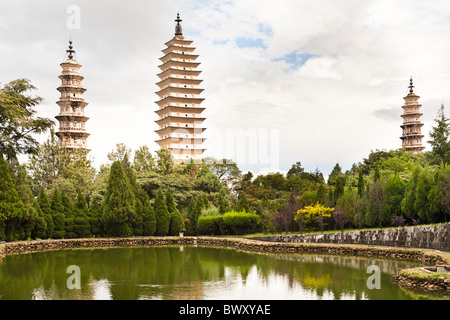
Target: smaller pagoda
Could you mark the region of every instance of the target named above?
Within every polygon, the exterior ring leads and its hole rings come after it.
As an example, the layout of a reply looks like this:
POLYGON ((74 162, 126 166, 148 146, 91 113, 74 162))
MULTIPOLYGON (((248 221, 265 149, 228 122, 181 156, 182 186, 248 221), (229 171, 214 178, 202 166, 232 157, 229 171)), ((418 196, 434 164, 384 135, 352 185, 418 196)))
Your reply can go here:
POLYGON ((421 129, 424 125, 421 121, 421 116, 423 115, 420 111, 421 105, 418 101, 420 97, 414 93, 414 89, 413 80, 411 76, 409 89, 411 90, 408 95, 404 97, 405 103, 403 106, 404 112, 402 116, 403 120, 403 125, 401 126, 403 133, 401 138, 402 142, 402 148, 405 150, 416 154, 424 152, 425 147, 422 146, 422 139, 425 137, 422 134, 421 129))
POLYGON ((72 41, 70 38, 69 47, 67 51, 67 59, 59 65, 62 67, 62 73, 58 78, 63 82, 57 89, 61 94, 60 100, 56 102, 60 108, 59 114, 55 117, 59 122, 59 128, 56 134, 64 146, 69 149, 82 148, 87 149, 87 139, 90 134, 86 132, 86 123, 89 119, 85 114, 85 107, 89 104, 84 101, 83 95, 86 89, 82 87, 82 81, 84 78, 80 72, 81 65, 74 59, 75 50, 73 50, 72 41))

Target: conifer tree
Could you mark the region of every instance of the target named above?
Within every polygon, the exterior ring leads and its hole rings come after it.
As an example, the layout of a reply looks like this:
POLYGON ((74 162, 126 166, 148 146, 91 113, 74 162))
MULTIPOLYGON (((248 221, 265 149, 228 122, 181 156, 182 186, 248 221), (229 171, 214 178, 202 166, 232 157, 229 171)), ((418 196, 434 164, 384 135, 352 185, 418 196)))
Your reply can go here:
POLYGON ((197 223, 199 216, 200 218, 201 212, 202 202, 200 198, 197 199, 197 200, 193 197, 192 197, 189 203, 188 208, 188 212, 187 217, 189 221, 188 232, 189 235, 197 235, 197 223))
POLYGON ((65 237, 65 225, 64 206, 63 208, 60 192, 56 189, 54 189, 51 195, 50 203, 53 221, 54 225, 54 229, 52 238, 61 239, 65 237))
POLYGON ((231 208, 230 203, 226 196, 226 192, 224 188, 222 188, 219 193, 218 200, 218 204, 219 212, 220 214, 224 214, 231 211, 231 208))
POLYGON ((155 199, 154 210, 155 212, 157 225, 156 226, 156 235, 159 236, 165 236, 168 234, 170 225, 170 215, 168 210, 167 207, 165 199, 164 194, 161 188, 159 188, 155 199))
POLYGON ((435 164, 440 164, 441 162, 448 163, 450 162, 450 119, 445 116, 445 108, 443 104, 442 104, 438 112, 437 118, 434 120, 437 126, 433 126, 430 135, 431 140, 427 142, 430 143, 432 147, 432 154, 435 158, 434 160, 435 164))
POLYGON ((405 189, 405 196, 403 200, 401 205, 402 211, 408 219, 417 219, 418 217, 417 211, 415 207, 416 194, 416 190, 419 176, 421 172, 421 166, 416 166, 413 170, 412 175, 410 179, 407 183, 405 189))
POLYGON ((75 204, 74 233, 80 238, 90 237, 90 227, 88 217, 88 209, 85 197, 79 190, 77 196, 77 200, 75 204))
POLYGON ((405 190, 405 185, 397 173, 394 173, 388 180, 384 188, 384 200, 382 210, 382 218, 384 226, 390 226, 392 219, 398 216, 402 216, 401 205, 404 196, 405 190))
POLYGON ((89 206, 88 215, 91 236, 92 235, 96 237, 100 237, 103 233, 101 221, 101 208, 96 197, 92 201, 91 205, 89 206))
POLYGON ((183 219, 181 214, 176 207, 175 201, 172 194, 171 189, 169 186, 168 188, 165 195, 165 199, 166 205, 170 215, 170 220, 169 235, 170 235, 174 236, 179 234, 183 229, 183 219))
POLYGON ((143 234, 143 223, 144 207, 141 200, 137 198, 136 201, 136 218, 132 221, 133 235, 136 236, 142 236, 143 234))
POLYGON ((34 227, 31 235, 33 239, 41 239, 45 238, 46 234, 47 224, 42 211, 36 199, 34 202, 33 200, 33 210, 35 213, 36 217, 34 227))
POLYGON ((45 238, 52 238, 53 236, 54 229, 54 225, 50 203, 50 202, 43 188, 41 188, 43 187, 39 188, 39 192, 37 200, 42 213, 47 225, 45 238))
POLYGON ((143 222, 143 236, 151 236, 155 235, 156 231, 156 216, 152 206, 151 207, 150 200, 147 194, 146 193, 144 197, 143 208, 143 212, 142 216, 143 222))
POLYGON ((247 199, 245 192, 240 192, 239 194, 238 201, 236 207, 236 211, 240 212, 244 212, 242 211, 249 213, 251 212, 250 206, 247 199))
POLYGON ((127 237, 132 235, 132 229, 131 222, 135 215, 135 197, 124 171, 122 163, 120 161, 116 161, 112 164, 104 201, 102 219, 104 226, 106 235, 111 236, 127 237))
POLYGON ((25 170, 24 165, 20 165, 17 160, 15 160, 9 163, 9 167, 13 183, 19 196, 28 212, 28 216, 22 221, 22 225, 24 234, 24 239, 30 238, 35 222, 36 218, 36 214, 33 208, 34 197, 31 191, 30 185, 27 174, 25 170))
POLYGON ((15 188, 6 162, 2 156, 0 156, 0 229, 1 229, 3 224, 3 230, 0 231, 0 237, 4 240, 11 241, 20 240, 21 235, 20 224, 23 219, 27 218, 29 214, 18 194, 15 188))

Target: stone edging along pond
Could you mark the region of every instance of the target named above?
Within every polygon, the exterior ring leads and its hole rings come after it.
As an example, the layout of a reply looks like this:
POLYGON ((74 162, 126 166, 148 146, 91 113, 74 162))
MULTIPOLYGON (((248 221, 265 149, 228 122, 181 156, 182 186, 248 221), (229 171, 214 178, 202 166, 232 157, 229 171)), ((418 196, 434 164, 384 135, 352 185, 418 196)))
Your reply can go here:
MULTIPOLYGON (((276 253, 313 253, 384 258, 419 261, 429 266, 444 265, 450 265, 450 253, 426 249, 399 248, 363 245, 340 244, 286 243, 270 242, 241 238, 217 237, 137 237, 135 238, 100 238, 78 239, 41 240, 5 243, 0 244, 0 259, 4 255, 28 253, 32 252, 64 249, 87 248, 127 247, 138 246, 190 245, 194 244, 209 246, 227 247, 245 251, 276 253)), ((450 290, 450 274, 443 274, 429 273, 419 268, 401 270, 399 275, 395 276, 395 280, 401 285, 420 288, 427 290, 450 290)))

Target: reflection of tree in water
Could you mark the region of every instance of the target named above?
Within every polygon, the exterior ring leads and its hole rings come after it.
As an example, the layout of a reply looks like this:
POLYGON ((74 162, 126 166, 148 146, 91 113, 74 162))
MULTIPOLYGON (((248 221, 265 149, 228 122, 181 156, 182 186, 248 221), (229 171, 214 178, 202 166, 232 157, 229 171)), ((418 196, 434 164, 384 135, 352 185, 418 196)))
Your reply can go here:
POLYGON ((5 257, 0 265, 0 299, 28 299, 39 298, 62 299, 92 299, 99 296, 100 288, 107 292, 103 297, 117 299, 204 299, 204 283, 217 283, 221 281, 247 281, 250 273, 257 272, 257 278, 264 286, 268 287, 275 276, 287 282, 290 291, 295 292, 298 288, 320 298, 335 298, 404 299, 408 296, 392 284, 392 276, 401 268, 408 266, 405 262, 333 256, 290 254, 268 254, 248 253, 232 249, 185 246, 181 251, 179 247, 85 249, 45 252, 5 257), (379 266, 382 272, 381 281, 381 290, 368 290, 366 286, 367 278, 371 275, 366 273, 367 267, 374 264, 379 266), (65 272, 70 265, 78 265, 81 270, 81 290, 68 290, 65 283, 70 275, 65 272))

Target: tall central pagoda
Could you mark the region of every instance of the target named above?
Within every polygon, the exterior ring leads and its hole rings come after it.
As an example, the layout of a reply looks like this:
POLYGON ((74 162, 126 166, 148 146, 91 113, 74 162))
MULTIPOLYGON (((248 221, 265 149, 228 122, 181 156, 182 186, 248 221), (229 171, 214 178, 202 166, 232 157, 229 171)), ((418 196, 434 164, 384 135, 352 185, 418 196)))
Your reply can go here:
POLYGON ((67 59, 60 65, 62 68, 62 73, 59 77, 62 83, 57 89, 61 94, 60 100, 56 103, 60 106, 60 113, 55 117, 59 122, 59 129, 56 133, 62 143, 67 149, 82 148, 87 149, 87 139, 90 134, 86 132, 86 127, 85 125, 89 118, 85 114, 85 107, 89 104, 84 101, 83 95, 86 89, 82 87, 82 81, 85 77, 81 76, 80 68, 82 67, 74 58, 74 52, 71 39, 69 42, 69 48, 66 52, 68 53, 67 59))
POLYGON ((405 102, 404 106, 402 107, 404 110, 404 114, 402 115, 403 121, 403 125, 401 126, 403 133, 401 138, 402 142, 402 148, 409 152, 416 153, 422 153, 425 148, 422 145, 422 140, 424 137, 421 132, 421 128, 425 125, 421 121, 421 116, 423 115, 420 111, 421 105, 418 101, 420 97, 415 94, 414 91, 413 79, 411 78, 409 87, 410 93, 404 98, 405 102))
POLYGON ((203 82, 198 77, 201 72, 196 68, 201 64, 195 60, 199 57, 194 54, 195 48, 191 46, 193 41, 185 39, 183 35, 180 17, 177 13, 175 36, 165 44, 166 48, 162 51, 164 55, 161 59, 162 65, 158 66, 163 71, 157 75, 161 79, 157 84, 160 89, 157 93, 160 100, 156 102, 159 108, 155 111, 159 118, 156 122, 160 128, 156 132, 160 139, 156 141, 161 148, 165 147, 171 151, 175 161, 180 162, 187 162, 191 159, 200 161, 205 150, 202 145, 205 140, 201 135, 206 129, 201 126, 205 118, 201 116, 205 108, 200 107, 204 99, 199 96, 204 91, 198 86, 203 82))

